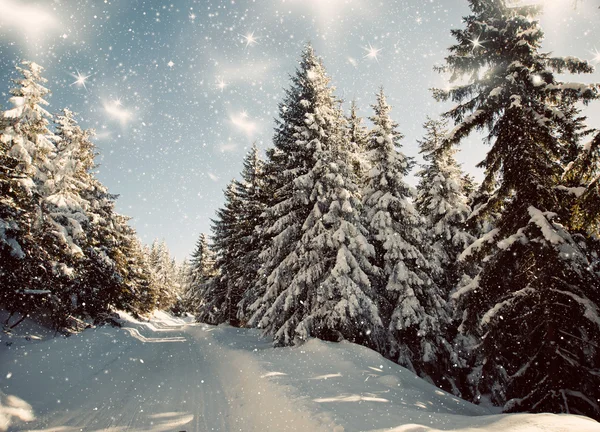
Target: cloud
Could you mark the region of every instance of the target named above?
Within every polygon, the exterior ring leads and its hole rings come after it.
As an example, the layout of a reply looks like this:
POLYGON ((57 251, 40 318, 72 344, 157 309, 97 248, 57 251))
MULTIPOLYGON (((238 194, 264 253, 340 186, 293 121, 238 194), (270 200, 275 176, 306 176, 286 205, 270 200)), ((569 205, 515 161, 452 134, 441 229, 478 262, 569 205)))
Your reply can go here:
POLYGON ((242 132, 248 136, 252 136, 258 131, 259 127, 258 123, 255 122, 249 119, 248 115, 244 112, 236 114, 230 115, 230 121, 233 126, 238 130, 242 132))
POLYGON ((133 116, 132 112, 124 108, 119 100, 114 100, 112 101, 106 101, 103 103, 103 107, 106 113, 111 118, 120 122, 122 126, 125 126, 128 122, 132 120, 133 116))
POLYGON ((264 79, 272 70, 278 66, 278 63, 273 61, 254 61, 250 62, 245 62, 223 66, 219 66, 217 70, 220 79, 221 79, 228 83, 260 81, 264 79))
POLYGON ((365 19, 372 17, 378 13, 378 8, 368 6, 364 0, 289 0, 289 4, 310 17, 314 17, 324 33, 331 33, 335 35, 335 31, 331 32, 331 30, 335 30, 341 25, 345 18, 353 16, 365 19))
POLYGON ((217 146, 217 149, 222 153, 228 153, 233 152, 237 150, 238 146, 237 144, 231 141, 227 141, 229 142, 222 143, 217 146))
POLYGON ((21 38, 29 50, 35 49, 47 39, 57 35, 60 30, 59 18, 45 5, 15 0, 0 0, 0 36, 5 37, 10 37, 14 34, 21 38))

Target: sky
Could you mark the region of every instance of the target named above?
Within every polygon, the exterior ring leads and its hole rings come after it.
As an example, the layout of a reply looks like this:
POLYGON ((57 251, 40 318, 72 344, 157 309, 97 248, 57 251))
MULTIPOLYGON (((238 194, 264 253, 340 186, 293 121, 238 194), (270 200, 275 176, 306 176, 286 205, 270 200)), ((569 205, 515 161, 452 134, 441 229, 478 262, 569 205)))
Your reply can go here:
MULTIPOLYGON (((81 127, 95 129, 100 164, 97 177, 114 193, 119 194, 117 210, 128 216, 144 243, 164 238, 173 254, 180 260, 190 254, 200 233, 209 233, 214 212, 223 202, 223 190, 231 179, 239 176, 244 156, 254 141, 263 150, 270 146, 278 105, 296 67, 303 45, 310 40, 323 62, 347 110, 352 99, 357 101, 362 116, 370 116, 377 89, 383 85, 393 109, 392 116, 405 136, 402 151, 409 156, 418 157, 418 144, 427 116, 436 116, 449 107, 434 101, 429 88, 448 86, 447 78, 432 69, 441 64, 453 41, 449 30, 461 27, 461 17, 469 13, 467 0, 131 0, 0 0, 0 107, 7 109, 11 79, 17 77, 14 67, 21 60, 32 60, 45 67, 51 113, 67 107, 78 114, 81 127)), ((600 0, 526 0, 546 3, 541 22, 546 35, 543 49, 558 55, 578 56, 600 66, 600 0)), ((482 178, 475 165, 483 158, 488 148, 477 135, 464 142, 458 157, 465 171, 482 178)), ((600 127, 600 100, 585 110, 591 127, 600 127)), ((564 79, 600 83, 599 70, 588 76, 564 79)))

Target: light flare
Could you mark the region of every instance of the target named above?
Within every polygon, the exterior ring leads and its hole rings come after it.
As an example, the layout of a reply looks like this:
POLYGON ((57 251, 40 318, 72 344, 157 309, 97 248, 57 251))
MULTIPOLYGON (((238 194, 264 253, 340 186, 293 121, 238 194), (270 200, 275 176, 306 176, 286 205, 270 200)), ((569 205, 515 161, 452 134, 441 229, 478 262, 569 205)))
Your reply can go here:
POLYGON ((246 111, 242 111, 242 112, 235 114, 230 115, 230 121, 233 126, 247 135, 250 136, 254 135, 258 129, 257 123, 249 119, 248 113, 246 111))
POLYGON ((18 0, 2 0, 0 3, 0 28, 4 29, 3 33, 16 35, 21 38, 25 46, 31 50, 39 49, 38 45, 44 45, 48 40, 61 34, 64 30, 61 26, 61 21, 50 6, 25 2, 18 0))
POLYGON ((382 51, 382 48, 375 48, 370 43, 368 48, 362 48, 367 51, 367 54, 363 57, 373 59, 379 62, 378 58, 378 54, 382 51))
POLYGON ((217 88, 221 90, 222 91, 227 87, 227 83, 221 78, 217 78, 217 85, 216 83, 217 88))
POLYGON ((258 40, 258 37, 254 36, 254 32, 252 32, 245 35, 241 35, 240 34, 245 42, 246 49, 247 48, 250 46, 256 45, 258 40))
POLYGON ((103 105, 105 112, 109 117, 120 122, 122 126, 125 126, 128 122, 132 120, 133 116, 131 111, 123 107, 122 103, 120 99, 115 99, 113 100, 104 102, 103 105))
POLYGON ((472 49, 475 50, 475 49, 483 47, 483 41, 480 41, 480 38, 478 37, 468 41, 472 43, 472 49))
POLYGON ((71 74, 72 77, 75 78, 75 81, 69 85, 76 85, 82 87, 87 90, 86 84, 86 80, 92 75, 85 75, 81 74, 77 69, 76 74, 71 74))

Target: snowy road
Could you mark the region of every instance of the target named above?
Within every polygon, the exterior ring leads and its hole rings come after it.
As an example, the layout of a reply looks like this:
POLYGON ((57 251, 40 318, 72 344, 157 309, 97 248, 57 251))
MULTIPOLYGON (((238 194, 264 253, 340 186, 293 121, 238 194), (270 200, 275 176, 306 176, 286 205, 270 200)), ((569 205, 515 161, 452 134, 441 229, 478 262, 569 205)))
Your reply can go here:
POLYGON ((366 348, 347 343, 333 344, 313 340, 301 347, 275 349, 255 331, 188 323, 160 314, 148 324, 129 319, 121 329, 100 327, 69 338, 48 338, 44 340, 2 339, 0 347, 0 430, 49 432, 90 431, 188 431, 361 431, 392 430, 397 432, 470 431, 600 431, 598 423, 574 416, 490 415, 488 411, 455 398, 437 389, 366 348))
MULTIPOLYGON (((128 322, 122 329, 100 328, 66 339, 59 338, 44 342, 14 346, 2 353, 0 371, 3 393, 15 395, 32 405, 36 420, 20 427, 13 426, 13 430, 97 431, 101 430, 120 431, 207 431, 264 430, 265 423, 261 421, 259 413, 250 411, 252 424, 247 423, 240 407, 246 404, 253 405, 254 394, 246 393, 237 376, 240 372, 239 367, 250 366, 234 364, 239 358, 229 353, 227 347, 215 342, 211 328, 203 325, 178 323, 174 320, 163 319, 148 323, 128 322)), ((297 410, 282 417, 281 430, 309 430, 318 427, 305 418, 296 418, 297 410), (286 429, 285 424, 291 420, 298 422, 286 429)), ((264 418, 272 426, 276 418, 264 418)))

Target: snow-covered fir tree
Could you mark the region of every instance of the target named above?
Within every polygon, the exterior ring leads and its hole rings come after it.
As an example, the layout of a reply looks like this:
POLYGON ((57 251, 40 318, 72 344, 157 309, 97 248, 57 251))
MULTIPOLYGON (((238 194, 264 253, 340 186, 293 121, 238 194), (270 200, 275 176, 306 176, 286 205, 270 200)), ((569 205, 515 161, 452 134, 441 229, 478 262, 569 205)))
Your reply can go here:
POLYGON ((426 134, 423 140, 419 142, 421 153, 425 162, 418 174, 420 179, 417 189, 416 208, 424 219, 429 238, 431 239, 434 256, 429 262, 439 266, 437 282, 439 286, 447 296, 456 286, 459 276, 456 263, 458 255, 476 239, 467 230, 467 219, 471 211, 467 203, 468 199, 465 194, 466 190, 471 185, 466 184, 470 179, 464 177, 459 165, 454 157, 456 150, 451 146, 446 145, 445 138, 447 132, 445 128, 446 122, 439 120, 428 119, 424 126, 426 134))
POLYGON ((11 311, 29 312, 42 305, 49 309, 55 324, 59 327, 67 325, 67 318, 71 315, 98 317, 112 307, 128 309, 135 303, 148 310, 141 302, 144 296, 126 276, 131 270, 132 258, 121 259, 123 265, 119 265, 119 255, 127 256, 128 252, 120 252, 127 239, 136 233, 127 226, 127 219, 114 212, 114 198, 94 176, 96 150, 91 141, 93 132, 80 129, 70 110, 64 110, 56 118, 56 135, 49 130, 49 114, 41 107, 48 103, 43 99, 49 92, 42 84, 46 81, 40 76, 42 68, 34 63, 24 62, 22 67, 17 67, 23 78, 15 80, 17 87, 11 91, 14 108, 2 113, 0 147, 2 199, 0 209, 1 252, 0 273, 3 279, 2 302, 11 311))
MULTIPOLYGON (((88 280, 85 275, 94 273, 93 269, 84 269, 92 263, 85 259, 84 251, 91 240, 86 233, 90 230, 88 212, 91 204, 87 199, 89 189, 93 187, 93 180, 89 170, 94 168, 93 145, 90 140, 90 133, 78 127, 72 112, 65 108, 55 119, 56 125, 56 148, 46 180, 42 186, 42 223, 41 230, 49 243, 58 249, 54 267, 61 272, 65 272, 69 277, 68 283, 64 284, 61 290, 55 293, 66 310, 74 310, 82 314, 88 311, 96 312, 105 301, 101 298, 102 282, 98 280, 88 280)), ((110 272, 105 275, 110 281, 110 272)))
POLYGON ((434 281, 433 274, 435 268, 429 262, 430 252, 427 247, 427 238, 420 216, 413 205, 414 193, 405 180, 413 162, 398 150, 403 137, 390 117, 390 109, 382 89, 377 95, 377 103, 373 106, 374 114, 370 119, 374 125, 370 133, 367 153, 370 166, 363 194, 363 218, 369 232, 369 239, 375 246, 376 253, 374 262, 380 273, 373 279, 381 295, 381 309, 384 322, 389 332, 391 357, 408 368, 441 384, 444 377, 448 376, 445 360, 449 358, 449 345, 443 336, 450 320, 444 295, 434 281))
POLYGON ((382 323, 374 293, 368 275, 371 271, 370 259, 375 251, 365 238, 365 228, 361 225, 358 181, 352 162, 346 122, 322 64, 308 45, 302 54, 301 62, 280 112, 280 119, 274 141, 275 147, 269 154, 269 163, 279 175, 272 180, 280 187, 275 188, 277 200, 265 213, 267 220, 272 221, 270 242, 261 255, 266 279, 265 295, 251 321, 274 336, 276 344, 290 344, 311 336, 329 340, 346 339, 381 349, 384 343, 382 323))
POLYGON ((179 288, 176 284, 176 274, 177 272, 175 260, 171 257, 169 250, 164 240, 161 241, 155 240, 146 252, 152 273, 152 279, 157 299, 157 307, 162 310, 167 310, 175 303, 179 288))
POLYGON ((239 227, 239 219, 243 212, 236 181, 232 180, 225 190, 225 204, 217 212, 216 218, 212 222, 212 247, 215 257, 215 276, 206 282, 200 292, 201 301, 196 314, 198 321, 213 324, 218 324, 227 322, 237 326, 238 304, 242 297, 245 287, 239 287, 236 283, 240 269, 237 264, 242 258, 243 249, 241 240, 242 236, 239 227))
POLYGON ((44 99, 50 92, 43 84, 47 81, 41 76, 43 68, 35 63, 26 61, 16 68, 21 77, 13 80, 16 86, 10 92, 12 96, 9 101, 14 107, 2 112, 2 129, 0 133, 0 148, 2 152, 2 187, 8 194, 2 196, 0 249, 3 257, 0 274, 2 279, 2 298, 9 308, 27 312, 35 308, 38 302, 48 301, 48 283, 52 273, 50 261, 54 258, 52 251, 45 250, 39 241, 42 218, 41 188, 46 180, 51 163, 50 158, 55 150, 53 141, 54 136, 48 127, 50 115, 43 107, 49 103, 44 99), (36 293, 44 293, 43 297, 35 298, 36 293))
MULTIPOLYGON (((109 304, 119 309, 128 310, 137 314, 144 314, 159 308, 164 308, 160 292, 155 282, 153 270, 147 254, 138 238, 135 230, 130 226, 128 217, 115 213, 111 213, 109 231, 103 224, 99 224, 103 234, 94 250, 93 258, 102 261, 109 267, 113 262, 117 273, 116 277, 117 281, 113 283, 104 276, 103 290, 102 294, 109 304)), ((95 269, 100 267, 92 266, 90 268, 95 269)))
POLYGON ((264 161, 261 157, 258 147, 254 144, 244 159, 240 182, 236 182, 236 186, 243 211, 238 217, 237 229, 240 240, 240 245, 243 249, 238 263, 237 277, 234 283, 243 294, 238 305, 237 323, 245 326, 254 311, 250 308, 261 295, 258 283, 260 264, 259 255, 264 246, 264 237, 262 233, 262 215, 267 206, 268 198, 265 187, 265 172, 264 161))
POLYGON ((600 382, 599 374, 600 319, 598 299, 599 282, 591 270, 582 242, 575 239, 567 225, 569 212, 560 187, 565 163, 574 153, 570 133, 576 129, 575 119, 569 112, 569 106, 596 98, 599 93, 594 85, 560 82, 556 74, 591 72, 593 68, 587 63, 572 57, 561 58, 540 52, 543 33, 535 16, 539 10, 532 6, 508 7, 504 1, 470 0, 471 14, 464 19, 464 28, 451 31, 458 42, 451 47, 443 70, 451 73, 452 79, 469 76, 468 83, 436 92, 438 99, 455 101, 457 105, 446 114, 457 124, 448 137, 448 144, 458 143, 475 129, 487 130, 491 148, 481 165, 487 171, 481 188, 489 197, 479 211, 480 216, 500 210, 497 226, 474 243, 461 257, 476 256, 483 262, 482 272, 455 294, 463 313, 462 332, 477 339, 477 352, 480 356, 480 367, 473 376, 474 392, 491 393, 493 401, 508 411, 544 411, 577 413, 599 418, 600 382))
POLYGON ((288 285, 294 271, 283 273, 277 270, 284 262, 292 267, 294 259, 293 250, 302 235, 301 228, 311 209, 308 199, 309 191, 296 185, 296 179, 307 174, 314 164, 313 152, 304 142, 310 136, 299 139, 306 128, 305 120, 307 115, 313 115, 323 102, 323 92, 328 98, 332 97, 326 92, 327 80, 323 68, 312 47, 308 44, 303 51, 298 69, 292 78, 292 85, 287 91, 283 102, 279 104, 279 118, 275 119, 276 128, 273 140, 273 148, 267 149, 267 159, 265 167, 265 190, 269 200, 261 226, 261 234, 264 247, 260 254, 261 267, 257 284, 258 299, 248 307, 253 314, 247 324, 251 326, 256 326, 275 297, 288 285))
POLYGON ((577 155, 567 166, 563 175, 563 179, 566 183, 564 187, 566 192, 575 199, 573 203, 571 226, 574 230, 581 230, 591 236, 600 237, 600 213, 598 210, 600 207, 600 132, 596 132, 593 138, 589 139, 586 143, 580 150, 577 155))
POLYGON ((201 233, 196 243, 196 247, 190 258, 187 279, 187 287, 185 295, 185 304, 184 309, 191 312, 196 313, 201 304, 203 292, 203 288, 207 281, 215 275, 215 264, 213 251, 210 249, 207 236, 203 233, 201 233))
POLYGON ((358 178, 359 182, 363 182, 367 171, 368 171, 368 162, 365 156, 368 143, 368 132, 367 128, 363 123, 363 118, 358 115, 358 108, 355 100, 351 104, 350 114, 347 118, 348 130, 348 138, 350 142, 349 150, 352 158, 352 167, 358 178))

